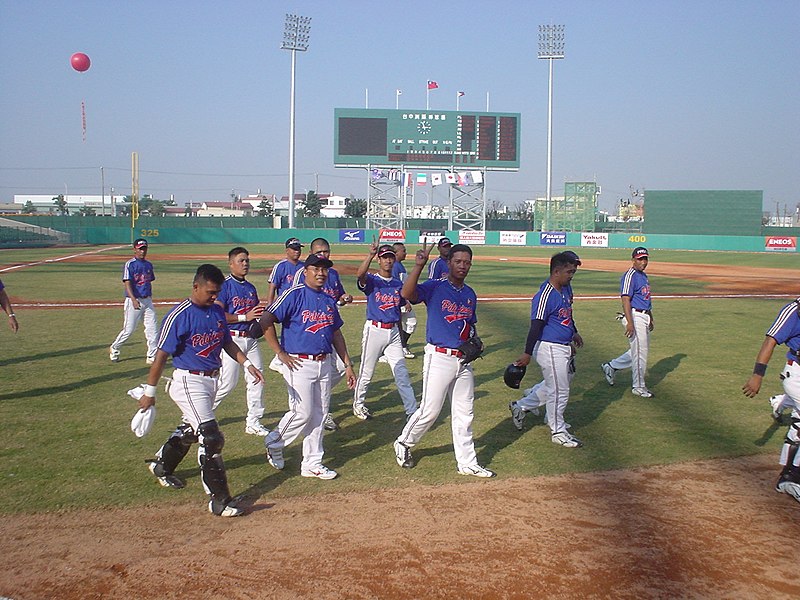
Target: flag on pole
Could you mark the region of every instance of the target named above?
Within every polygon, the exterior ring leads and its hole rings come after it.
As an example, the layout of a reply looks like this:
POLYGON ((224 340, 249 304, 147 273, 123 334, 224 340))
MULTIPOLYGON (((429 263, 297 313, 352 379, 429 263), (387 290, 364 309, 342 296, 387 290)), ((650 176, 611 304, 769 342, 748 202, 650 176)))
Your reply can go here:
POLYGON ((400 89, 396 89, 396 95, 402 95, 402 90, 400 89))
POLYGON ((432 80, 428 80, 427 83, 427 89, 429 90, 436 89, 440 88, 437 82, 432 80))
POLYGON ((423 173, 418 173, 416 176, 416 184, 419 186, 425 186, 427 183, 427 174, 423 173))
POLYGON ((457 179, 456 174, 451 172, 447 172, 445 175, 445 179, 446 183, 450 184, 454 184, 457 183, 457 179))
POLYGON ((412 187, 412 174, 409 172, 404 172, 403 174, 403 178, 402 182, 404 187, 408 188, 412 187))
POLYGON ((443 182, 443 177, 441 173, 432 173, 431 176, 431 185, 433 186, 437 186, 442 184, 443 182))
POLYGON ((462 97, 465 96, 465 92, 463 91, 458 91, 457 94, 458 97, 462 97))

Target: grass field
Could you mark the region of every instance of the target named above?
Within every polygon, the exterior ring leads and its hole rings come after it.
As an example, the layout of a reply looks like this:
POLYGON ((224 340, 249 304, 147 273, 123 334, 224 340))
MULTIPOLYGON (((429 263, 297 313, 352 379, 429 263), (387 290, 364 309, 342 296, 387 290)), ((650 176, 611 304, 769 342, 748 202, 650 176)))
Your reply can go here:
MULTIPOLYGON (((704 291, 703 282, 651 276, 657 325, 652 337, 648 385, 657 396, 646 401, 630 394, 630 374, 620 373, 616 387, 606 385, 598 364, 623 352, 628 345, 614 317, 620 301, 580 299, 588 295, 617 296, 620 272, 626 268, 627 251, 591 249, 580 252, 586 267, 592 258, 619 259, 619 271, 579 271, 573 283, 577 297, 574 316, 586 343, 577 360, 578 367, 566 416, 586 447, 572 451, 553 445, 540 418, 529 416, 522 434, 513 429, 506 404, 520 394, 503 386, 502 370, 522 349, 529 322, 529 302, 483 302, 478 309, 479 331, 488 349, 476 365, 475 437, 479 460, 505 478, 621 468, 769 452, 777 454, 785 430, 771 423, 766 398, 781 389, 776 372, 783 354, 776 353, 759 399, 749 400, 740 393, 766 329, 786 299, 658 299, 658 295, 704 291)), ((144 464, 179 421, 179 412, 162 390, 153 433, 137 440, 127 427, 136 405, 125 393, 146 378, 144 335, 140 328, 125 346, 119 363, 108 361, 108 346, 121 326, 122 308, 25 309, 26 302, 86 301, 121 301, 120 271, 129 249, 103 252, 118 259, 99 262, 51 262, 0 273, 12 297, 24 300, 17 308, 21 329, 16 337, 6 328, 0 329, 1 358, 0 418, 3 424, 1 512, 52 511, 87 506, 128 506, 156 502, 163 504, 196 501, 202 489, 191 453, 177 472, 197 494, 170 495, 154 484, 144 464)), ((447 410, 415 451, 418 467, 404 471, 395 464, 391 443, 403 426, 403 410, 387 365, 379 365, 367 400, 376 417, 366 423, 351 416, 350 395, 342 384, 335 391, 331 407, 342 429, 325 435, 326 464, 342 475, 325 487, 299 476, 299 445, 288 447, 286 471, 276 472, 265 463, 261 438, 244 435, 244 388, 242 382, 217 413, 226 438, 225 455, 232 492, 255 496, 279 497, 457 481, 447 410)), ((468 281, 481 294, 531 295, 545 277, 547 267, 481 257, 549 256, 549 249, 476 248, 476 260, 468 281)), ((185 298, 197 263, 209 261, 224 267, 227 246, 152 246, 149 257, 156 265, 155 300, 185 298)), ((656 253, 653 260, 687 263, 798 268, 798 256, 667 251, 656 253)), ((267 371, 265 426, 272 428, 287 407, 284 383, 276 373, 267 371)), ((48 259, 90 250, 70 248, 0 251, 0 267, 48 259)), ((357 303, 342 310, 350 353, 357 359, 365 306, 357 303)), ((255 273, 250 277, 263 295, 266 291, 265 274, 272 263, 256 257, 282 253, 280 246, 252 246, 255 273)), ((408 362, 414 388, 419 393, 425 310, 420 309, 420 328, 410 342, 420 358, 408 362)), ((522 387, 534 385, 538 368, 531 367, 522 387)), ((353 276, 343 278, 348 291, 356 292, 353 276)), ((337 267, 356 266, 357 260, 337 261, 333 251, 337 267)), ((158 306, 159 318, 169 308, 158 306)))

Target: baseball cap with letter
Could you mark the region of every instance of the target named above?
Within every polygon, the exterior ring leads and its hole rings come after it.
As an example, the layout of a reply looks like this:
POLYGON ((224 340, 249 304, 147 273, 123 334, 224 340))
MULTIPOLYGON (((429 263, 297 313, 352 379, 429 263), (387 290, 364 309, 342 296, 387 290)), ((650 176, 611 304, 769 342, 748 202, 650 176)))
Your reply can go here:
POLYGON ((633 259, 645 258, 649 257, 649 253, 646 247, 636 247, 631 254, 633 259))
POLYGON ((444 247, 448 247, 452 246, 452 244, 451 240, 447 237, 443 237, 437 242, 437 247, 441 248, 444 247))
POLYGON ((299 249, 303 247, 303 246, 298 238, 294 237, 293 237, 286 240, 285 245, 286 248, 299 249))
POLYGON ((142 238, 139 238, 134 241, 133 246, 136 249, 146 248, 148 247, 148 243, 146 239, 142 238))
POLYGON ((392 256, 396 256, 396 253, 391 245, 387 244, 380 246, 376 255, 380 258, 391 255, 392 256))
POLYGON ((311 254, 305 259, 304 264, 306 267, 313 266, 321 266, 327 268, 332 267, 333 263, 332 261, 321 254, 311 254))

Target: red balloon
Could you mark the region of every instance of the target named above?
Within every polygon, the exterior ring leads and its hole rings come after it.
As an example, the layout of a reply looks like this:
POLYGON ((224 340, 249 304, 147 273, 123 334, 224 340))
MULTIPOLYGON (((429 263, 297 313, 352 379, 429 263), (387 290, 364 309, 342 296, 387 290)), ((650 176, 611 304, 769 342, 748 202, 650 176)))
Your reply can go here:
POLYGON ((86 54, 78 52, 72 55, 70 61, 72 66, 76 71, 83 72, 87 71, 90 67, 91 63, 90 58, 86 54))

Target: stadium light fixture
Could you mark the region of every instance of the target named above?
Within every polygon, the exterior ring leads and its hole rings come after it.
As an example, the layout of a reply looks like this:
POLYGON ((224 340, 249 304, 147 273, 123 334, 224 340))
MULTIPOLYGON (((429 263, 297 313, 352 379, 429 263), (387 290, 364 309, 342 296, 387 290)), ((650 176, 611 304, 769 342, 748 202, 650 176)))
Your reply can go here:
POLYGON ((538 38, 539 44, 538 58, 549 60, 548 122, 547 175, 546 201, 549 212, 552 193, 552 115, 553 93, 553 59, 564 59, 564 48, 565 42, 564 25, 540 25, 538 38))

